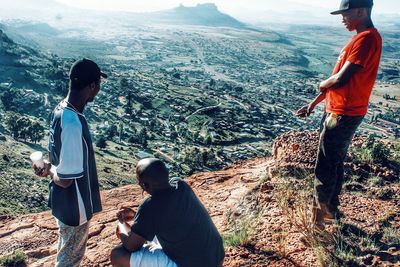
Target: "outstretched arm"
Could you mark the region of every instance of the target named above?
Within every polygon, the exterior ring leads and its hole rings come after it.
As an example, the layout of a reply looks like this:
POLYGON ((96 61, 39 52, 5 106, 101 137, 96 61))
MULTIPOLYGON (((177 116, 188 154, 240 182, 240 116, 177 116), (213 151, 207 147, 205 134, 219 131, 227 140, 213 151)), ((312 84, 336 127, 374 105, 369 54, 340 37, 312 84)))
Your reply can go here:
POLYGON ((321 92, 325 91, 327 89, 334 89, 342 86, 348 83, 352 76, 361 69, 362 69, 362 66, 346 61, 346 62, 339 72, 333 75, 327 79, 321 82, 319 87, 321 92))

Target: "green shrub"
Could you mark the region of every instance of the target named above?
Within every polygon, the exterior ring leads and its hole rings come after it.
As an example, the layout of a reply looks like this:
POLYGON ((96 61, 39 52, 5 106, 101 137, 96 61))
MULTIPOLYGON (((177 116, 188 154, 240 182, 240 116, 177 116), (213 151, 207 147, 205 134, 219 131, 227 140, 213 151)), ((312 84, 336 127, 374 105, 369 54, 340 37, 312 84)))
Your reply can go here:
POLYGON ((370 174, 368 178, 369 183, 374 186, 383 186, 384 184, 384 180, 383 180, 378 176, 370 174))
POLYGON ((253 235, 255 230, 253 226, 250 222, 251 221, 243 221, 233 232, 227 233, 223 235, 223 240, 225 248, 226 247, 233 247, 242 246, 248 244, 250 240, 252 235, 253 235))
POLYGON ((400 166, 400 142, 394 145, 394 148, 391 154, 391 158, 390 159, 391 161, 399 166, 400 166))
POLYGON ((96 142, 96 146, 99 148, 104 149, 107 147, 107 143, 105 138, 102 134, 97 140, 96 142))
POLYGON ((0 265, 4 267, 21 266, 25 266, 22 264, 24 264, 27 257, 26 256, 21 250, 16 250, 13 254, 5 256, 4 255, 1 259, 0 257, 0 265))
POLYGON ((364 147, 360 148, 355 151, 356 161, 357 162, 369 164, 372 164, 373 162, 373 160, 370 149, 367 148, 367 147, 364 147))
POLYGON ((355 153, 356 159, 356 161, 363 163, 371 164, 375 163, 376 164, 383 164, 388 162, 390 157, 391 157, 391 152, 389 148, 384 144, 378 141, 377 142, 373 136, 374 135, 369 135, 366 140, 363 147, 356 149, 355 153))
POLYGON ((371 149, 375 143, 375 135, 373 134, 369 134, 366 139, 364 145, 369 149, 371 149))
POLYGON ((400 230, 390 226, 389 227, 385 227, 383 230, 383 239, 390 244, 400 244, 400 230))
POLYGON ((386 163, 388 160, 390 156, 390 149, 386 147, 383 143, 377 142, 375 142, 372 147, 370 151, 371 151, 371 156, 374 163, 386 163))

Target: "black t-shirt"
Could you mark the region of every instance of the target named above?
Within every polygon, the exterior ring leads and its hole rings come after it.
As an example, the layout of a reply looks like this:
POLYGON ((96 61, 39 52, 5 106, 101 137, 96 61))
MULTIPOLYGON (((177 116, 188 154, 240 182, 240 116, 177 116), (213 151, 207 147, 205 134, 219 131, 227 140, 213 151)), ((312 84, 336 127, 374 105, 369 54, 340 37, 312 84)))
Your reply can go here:
POLYGON ((167 256, 173 260, 180 267, 213 267, 222 266, 222 262, 224 257, 224 251, 222 239, 208 213, 189 186, 182 179, 171 179, 170 183, 172 187, 157 193, 148 198, 140 205, 132 226, 132 232, 137 234, 150 241, 156 236, 167 256))

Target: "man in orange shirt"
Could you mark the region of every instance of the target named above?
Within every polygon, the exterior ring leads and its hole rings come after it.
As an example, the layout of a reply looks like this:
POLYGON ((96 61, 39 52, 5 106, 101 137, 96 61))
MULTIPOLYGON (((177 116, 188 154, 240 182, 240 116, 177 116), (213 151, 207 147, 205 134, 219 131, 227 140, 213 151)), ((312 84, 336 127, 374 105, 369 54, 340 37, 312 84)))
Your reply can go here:
POLYGON ((325 113, 321 121, 319 149, 315 170, 315 200, 313 210, 314 221, 316 228, 323 229, 326 222, 335 218, 338 214, 339 196, 342 186, 344 175, 343 163, 349 146, 356 130, 367 112, 369 99, 377 75, 382 49, 382 40, 371 19, 371 12, 374 0, 342 0, 340 10, 330 13, 334 15, 341 14, 343 23, 348 30, 357 32, 341 51, 331 76, 319 84, 320 94, 309 104, 299 109, 296 114, 301 117, 308 117, 318 103, 325 100, 325 113))

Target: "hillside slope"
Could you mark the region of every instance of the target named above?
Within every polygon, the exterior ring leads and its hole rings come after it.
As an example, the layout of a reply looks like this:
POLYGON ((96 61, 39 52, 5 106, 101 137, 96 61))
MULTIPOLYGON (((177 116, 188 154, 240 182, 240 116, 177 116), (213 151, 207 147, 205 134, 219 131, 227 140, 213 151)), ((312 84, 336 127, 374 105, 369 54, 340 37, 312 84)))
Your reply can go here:
MULTIPOLYGON (((227 227, 227 215, 258 181, 258 177, 264 174, 270 162, 268 159, 259 159, 239 164, 218 172, 199 174, 187 180, 191 184, 208 209, 219 230, 227 227), (213 193, 209 193, 212 187, 213 193)), ((39 213, 16 217, 2 217, 0 220, 2 227, 0 227, 0 254, 3 255, 11 252, 19 248, 26 252, 29 258, 28 262, 36 266, 51 266, 54 259, 55 247, 57 239, 57 226, 50 212, 39 213)), ((88 249, 83 266, 107 266, 109 254, 113 246, 117 245, 118 241, 115 235, 116 219, 115 215, 118 208, 125 206, 136 208, 145 197, 137 184, 114 189, 102 192, 103 212, 95 216, 92 220, 89 236, 88 249)))
MULTIPOLYGON (((344 192, 341 196, 341 207, 344 217, 338 229, 334 227, 327 230, 325 235, 330 238, 308 245, 300 241, 303 236, 312 241, 318 240, 310 235, 309 212, 308 207, 311 191, 309 170, 314 154, 311 150, 317 141, 317 133, 288 133, 275 140, 274 158, 259 158, 234 164, 220 171, 196 174, 186 180, 192 187, 205 205, 223 236, 226 244, 226 257, 224 266, 319 266, 321 262, 343 265, 352 261, 358 264, 376 264, 373 266, 396 266, 400 259, 399 229, 400 223, 398 169, 386 169, 382 166, 374 165, 370 169, 383 183, 378 187, 392 193, 385 196, 376 194, 376 188, 367 182, 353 183, 346 183, 344 192), (327 248, 333 249, 331 254, 327 253, 327 248), (328 247, 327 242, 333 243, 328 247)), ((49 212, 12 217, 4 216, 0 218, 0 255, 6 255, 20 248, 27 254, 29 266, 52 266, 56 251, 57 227, 54 220, 49 212)), ((93 218, 89 236, 88 249, 82 266, 109 266, 109 252, 118 242, 115 235, 116 219, 115 214, 119 208, 127 206, 136 208, 145 197, 137 184, 101 192, 105 210, 93 218)), ((347 162, 348 173, 362 177, 362 171, 357 164, 347 162)), ((356 138, 353 150, 362 143, 356 138)))
POLYGON ((0 77, 0 94, 1 98, 0 105, 0 112, 10 111, 26 115, 32 115, 38 118, 48 116, 48 109, 53 106, 60 97, 59 95, 66 93, 66 85, 65 83, 66 77, 65 61, 52 54, 42 52, 29 46, 18 43, 9 37, 8 28, 0 24, 0 71, 2 75, 0 77))

